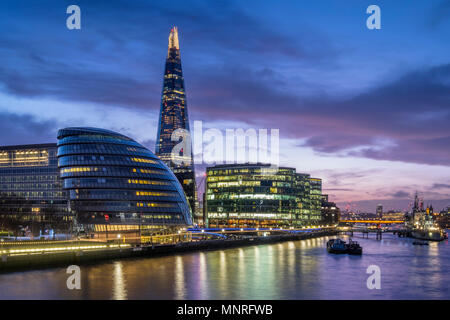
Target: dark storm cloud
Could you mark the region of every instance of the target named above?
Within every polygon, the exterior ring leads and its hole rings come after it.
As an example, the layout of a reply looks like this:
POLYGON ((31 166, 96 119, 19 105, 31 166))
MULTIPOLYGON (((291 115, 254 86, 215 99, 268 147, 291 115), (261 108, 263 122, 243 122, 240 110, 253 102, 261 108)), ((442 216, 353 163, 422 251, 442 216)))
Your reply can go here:
POLYGON ((5 68, 0 68, 0 81, 8 92, 18 96, 35 97, 56 97, 64 100, 82 102, 90 102, 108 105, 147 108, 152 105, 155 106, 159 104, 159 98, 151 92, 160 92, 160 85, 150 82, 140 81, 124 75, 99 72, 88 70, 78 70, 70 67, 57 69, 49 66, 43 66, 38 73, 31 76, 25 72, 18 70, 8 70, 5 68))
POLYGON ((53 121, 38 121, 30 115, 19 115, 7 113, 0 113, 0 145, 14 145, 23 144, 46 143, 55 143, 58 127, 57 123, 53 121))
POLYGON ((403 191, 399 191, 395 193, 392 196, 392 197, 397 198, 409 198, 410 196, 411 195, 407 192, 403 191))
POLYGON ((448 125, 450 118, 450 65, 443 65, 408 73, 391 82, 346 100, 328 99, 319 96, 303 98, 279 89, 288 85, 269 72, 265 78, 246 68, 237 69, 229 68, 218 74, 204 74, 194 78, 203 80, 193 83, 191 99, 195 107, 194 112, 200 113, 203 119, 228 118, 235 120, 243 119, 247 122, 281 128, 281 134, 285 137, 308 139, 304 145, 324 154, 333 153, 357 147, 343 154, 382 160, 392 160, 431 164, 450 165, 449 134, 448 125), (194 92, 203 92, 198 97, 194 92), (243 75, 236 78, 236 74, 243 75))
MULTIPOLYGON (((152 1, 114 1, 78 1, 82 14, 82 29, 78 31, 68 31, 64 23, 66 2, 42 1, 36 6, 19 1, 16 9, 22 20, 34 21, 34 24, 24 25, 17 21, 9 20, 5 9, 0 17, 11 32, 0 32, 0 40, 4 46, 0 50, 0 60, 5 61, 0 72, 0 81, 8 93, 20 96, 49 96, 67 100, 82 101, 142 108, 158 109, 161 89, 161 81, 169 28, 175 24, 180 26, 184 67, 193 66, 194 76, 207 76, 213 71, 219 77, 210 81, 229 81, 228 72, 221 76, 221 71, 211 69, 211 63, 218 64, 213 68, 233 69, 238 72, 242 62, 251 59, 296 59, 316 61, 335 54, 328 40, 319 34, 309 30, 304 32, 303 42, 293 41, 287 36, 273 30, 266 21, 255 18, 240 8, 239 2, 227 1, 215 1, 212 7, 208 1, 191 1, 174 4, 152 1)), ((262 76, 270 70, 266 69, 256 75, 262 76)))
POLYGON ((299 113, 299 118, 304 117, 306 123, 310 118, 313 122, 322 114, 322 127, 318 121, 317 131, 305 144, 321 152, 334 152, 358 146, 362 147, 361 150, 352 151, 347 154, 382 160, 395 160, 422 163, 450 165, 450 133, 448 127, 450 119, 450 64, 407 74, 395 81, 346 101, 332 102, 324 102, 321 108, 319 101, 314 113, 311 109, 299 113))

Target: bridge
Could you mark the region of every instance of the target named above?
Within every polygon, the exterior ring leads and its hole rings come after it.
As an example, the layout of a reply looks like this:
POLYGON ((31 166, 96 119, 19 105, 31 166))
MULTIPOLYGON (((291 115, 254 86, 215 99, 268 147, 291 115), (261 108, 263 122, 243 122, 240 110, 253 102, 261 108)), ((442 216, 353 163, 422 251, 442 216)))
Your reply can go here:
POLYGON ((404 220, 392 220, 374 219, 347 219, 343 220, 340 220, 340 223, 348 223, 353 224, 357 223, 366 224, 402 224, 406 221, 404 220))
POLYGON ((376 240, 382 240, 382 233, 391 233, 400 235, 406 234, 406 230, 404 224, 405 220, 397 220, 367 219, 351 219, 353 220, 347 219, 349 220, 341 220, 339 226, 337 227, 337 231, 343 233, 353 236, 354 232, 358 232, 362 233, 363 237, 369 237, 369 233, 376 233, 376 240))

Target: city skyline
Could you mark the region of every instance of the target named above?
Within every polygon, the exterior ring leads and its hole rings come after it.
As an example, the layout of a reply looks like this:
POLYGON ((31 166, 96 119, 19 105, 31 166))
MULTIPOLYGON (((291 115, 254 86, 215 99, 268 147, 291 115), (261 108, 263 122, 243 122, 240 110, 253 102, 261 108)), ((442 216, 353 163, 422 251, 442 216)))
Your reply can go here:
MULTIPOLYGON (((158 119, 162 72, 168 32, 174 24, 180 28, 185 76, 190 103, 191 121, 202 120, 210 128, 280 128, 280 164, 323 178, 325 191, 335 202, 410 199, 417 189, 428 201, 450 199, 449 108, 449 87, 450 67, 447 55, 449 44, 437 40, 448 35, 450 28, 444 16, 450 12, 448 2, 438 1, 403 6, 379 0, 383 15, 383 28, 373 32, 365 28, 365 5, 353 1, 344 5, 329 1, 328 6, 287 2, 280 15, 270 12, 268 4, 262 4, 255 9, 251 1, 208 4, 204 2, 192 2, 189 6, 179 3, 178 9, 143 2, 139 5, 126 4, 132 14, 124 14, 120 3, 110 7, 83 1, 79 2, 83 15, 82 30, 68 31, 64 23, 65 4, 46 6, 46 2, 24 6, 18 1, 5 16, 7 10, 1 10, 0 37, 7 46, 0 51, 4 63, 0 77, 1 145, 55 142, 57 129, 69 126, 98 126, 123 132, 154 150, 158 119), (332 24, 340 24, 339 30, 333 30, 332 24), (46 38, 37 37, 40 32, 46 32, 46 38), (399 18, 399 13, 406 11, 410 13, 399 18), (120 26, 113 23, 121 18, 120 26), (31 22, 23 25, 23 18, 31 22), (210 13, 221 13, 213 18, 210 13)), ((197 177, 202 176, 204 170, 197 170, 197 177)))

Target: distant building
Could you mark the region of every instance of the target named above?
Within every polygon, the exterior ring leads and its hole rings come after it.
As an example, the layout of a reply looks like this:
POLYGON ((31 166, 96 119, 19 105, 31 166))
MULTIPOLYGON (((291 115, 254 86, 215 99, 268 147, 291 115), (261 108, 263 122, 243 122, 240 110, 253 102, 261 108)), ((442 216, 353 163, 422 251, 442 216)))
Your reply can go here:
POLYGON ((191 225, 192 219, 188 204, 181 185, 169 168, 150 151, 135 141, 123 135, 107 130, 92 128, 67 128, 58 131, 58 155, 60 174, 63 181, 63 189, 67 191, 71 210, 76 217, 76 225, 79 231, 83 231, 101 238, 114 239, 120 235, 137 239, 145 235, 172 233, 177 229, 191 225))
POLYGON ((24 145, 0 147, 0 225, 4 228, 17 231, 21 229, 25 231, 25 235, 36 236, 50 230, 67 232, 70 227, 71 219, 67 209, 67 200, 62 188, 57 161, 57 144, 34 144, 32 145, 24 145))
POLYGON ((181 148, 177 154, 173 153, 174 147, 180 143, 182 134, 190 134, 189 120, 183 74, 182 70, 180 50, 178 35, 178 30, 175 26, 171 31, 169 37, 168 51, 166 60, 160 112, 155 154, 170 167, 181 184, 188 200, 193 214, 198 211, 197 208, 198 204, 197 193, 191 140, 184 137, 183 140, 191 144, 191 146, 185 148, 181 148), (180 134, 174 140, 172 136, 175 132, 180 134))
MULTIPOLYGON (((312 214, 309 205, 311 199, 310 180, 308 175, 298 174, 294 168, 281 167, 277 169, 271 169, 269 165, 259 164, 235 164, 233 165, 219 165, 207 168, 205 199, 204 210, 206 224, 211 227, 298 227, 319 224, 321 217, 321 205, 319 204, 318 214, 312 214)), ((312 195, 321 201, 320 189, 315 186, 312 195)))
POLYGON ((376 210, 376 214, 377 218, 380 218, 380 220, 383 216, 383 207, 380 203, 378 206, 377 204, 376 210))
POLYGON ((383 218, 393 220, 404 220, 405 218, 405 213, 400 211, 391 210, 387 212, 384 212, 383 214, 383 218))
POLYGON ((339 223, 340 217, 340 210, 334 202, 330 202, 328 198, 328 195, 322 195, 322 202, 321 206, 322 222, 323 223, 327 225, 333 225, 339 223))

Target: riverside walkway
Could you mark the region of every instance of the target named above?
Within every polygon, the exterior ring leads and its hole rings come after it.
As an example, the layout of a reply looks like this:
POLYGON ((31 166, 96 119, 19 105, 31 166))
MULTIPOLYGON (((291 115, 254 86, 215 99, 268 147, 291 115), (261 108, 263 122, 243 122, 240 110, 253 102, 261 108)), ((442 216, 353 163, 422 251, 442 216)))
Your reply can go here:
POLYGON ((193 240, 166 244, 146 244, 134 245, 118 241, 112 242, 106 242, 82 240, 51 241, 47 240, 41 241, 0 242, 0 272, 10 272, 28 269, 34 269, 61 266, 68 266, 72 264, 96 263, 103 260, 114 259, 144 257, 149 257, 157 255, 178 253, 202 250, 212 250, 287 241, 307 239, 336 234, 335 228, 314 228, 310 230, 306 229, 296 230, 277 230, 262 236, 256 235, 255 231, 249 232, 238 230, 226 238, 220 237, 208 237, 209 230, 192 230, 193 240), (200 238, 195 238, 194 235, 200 235, 200 238))

